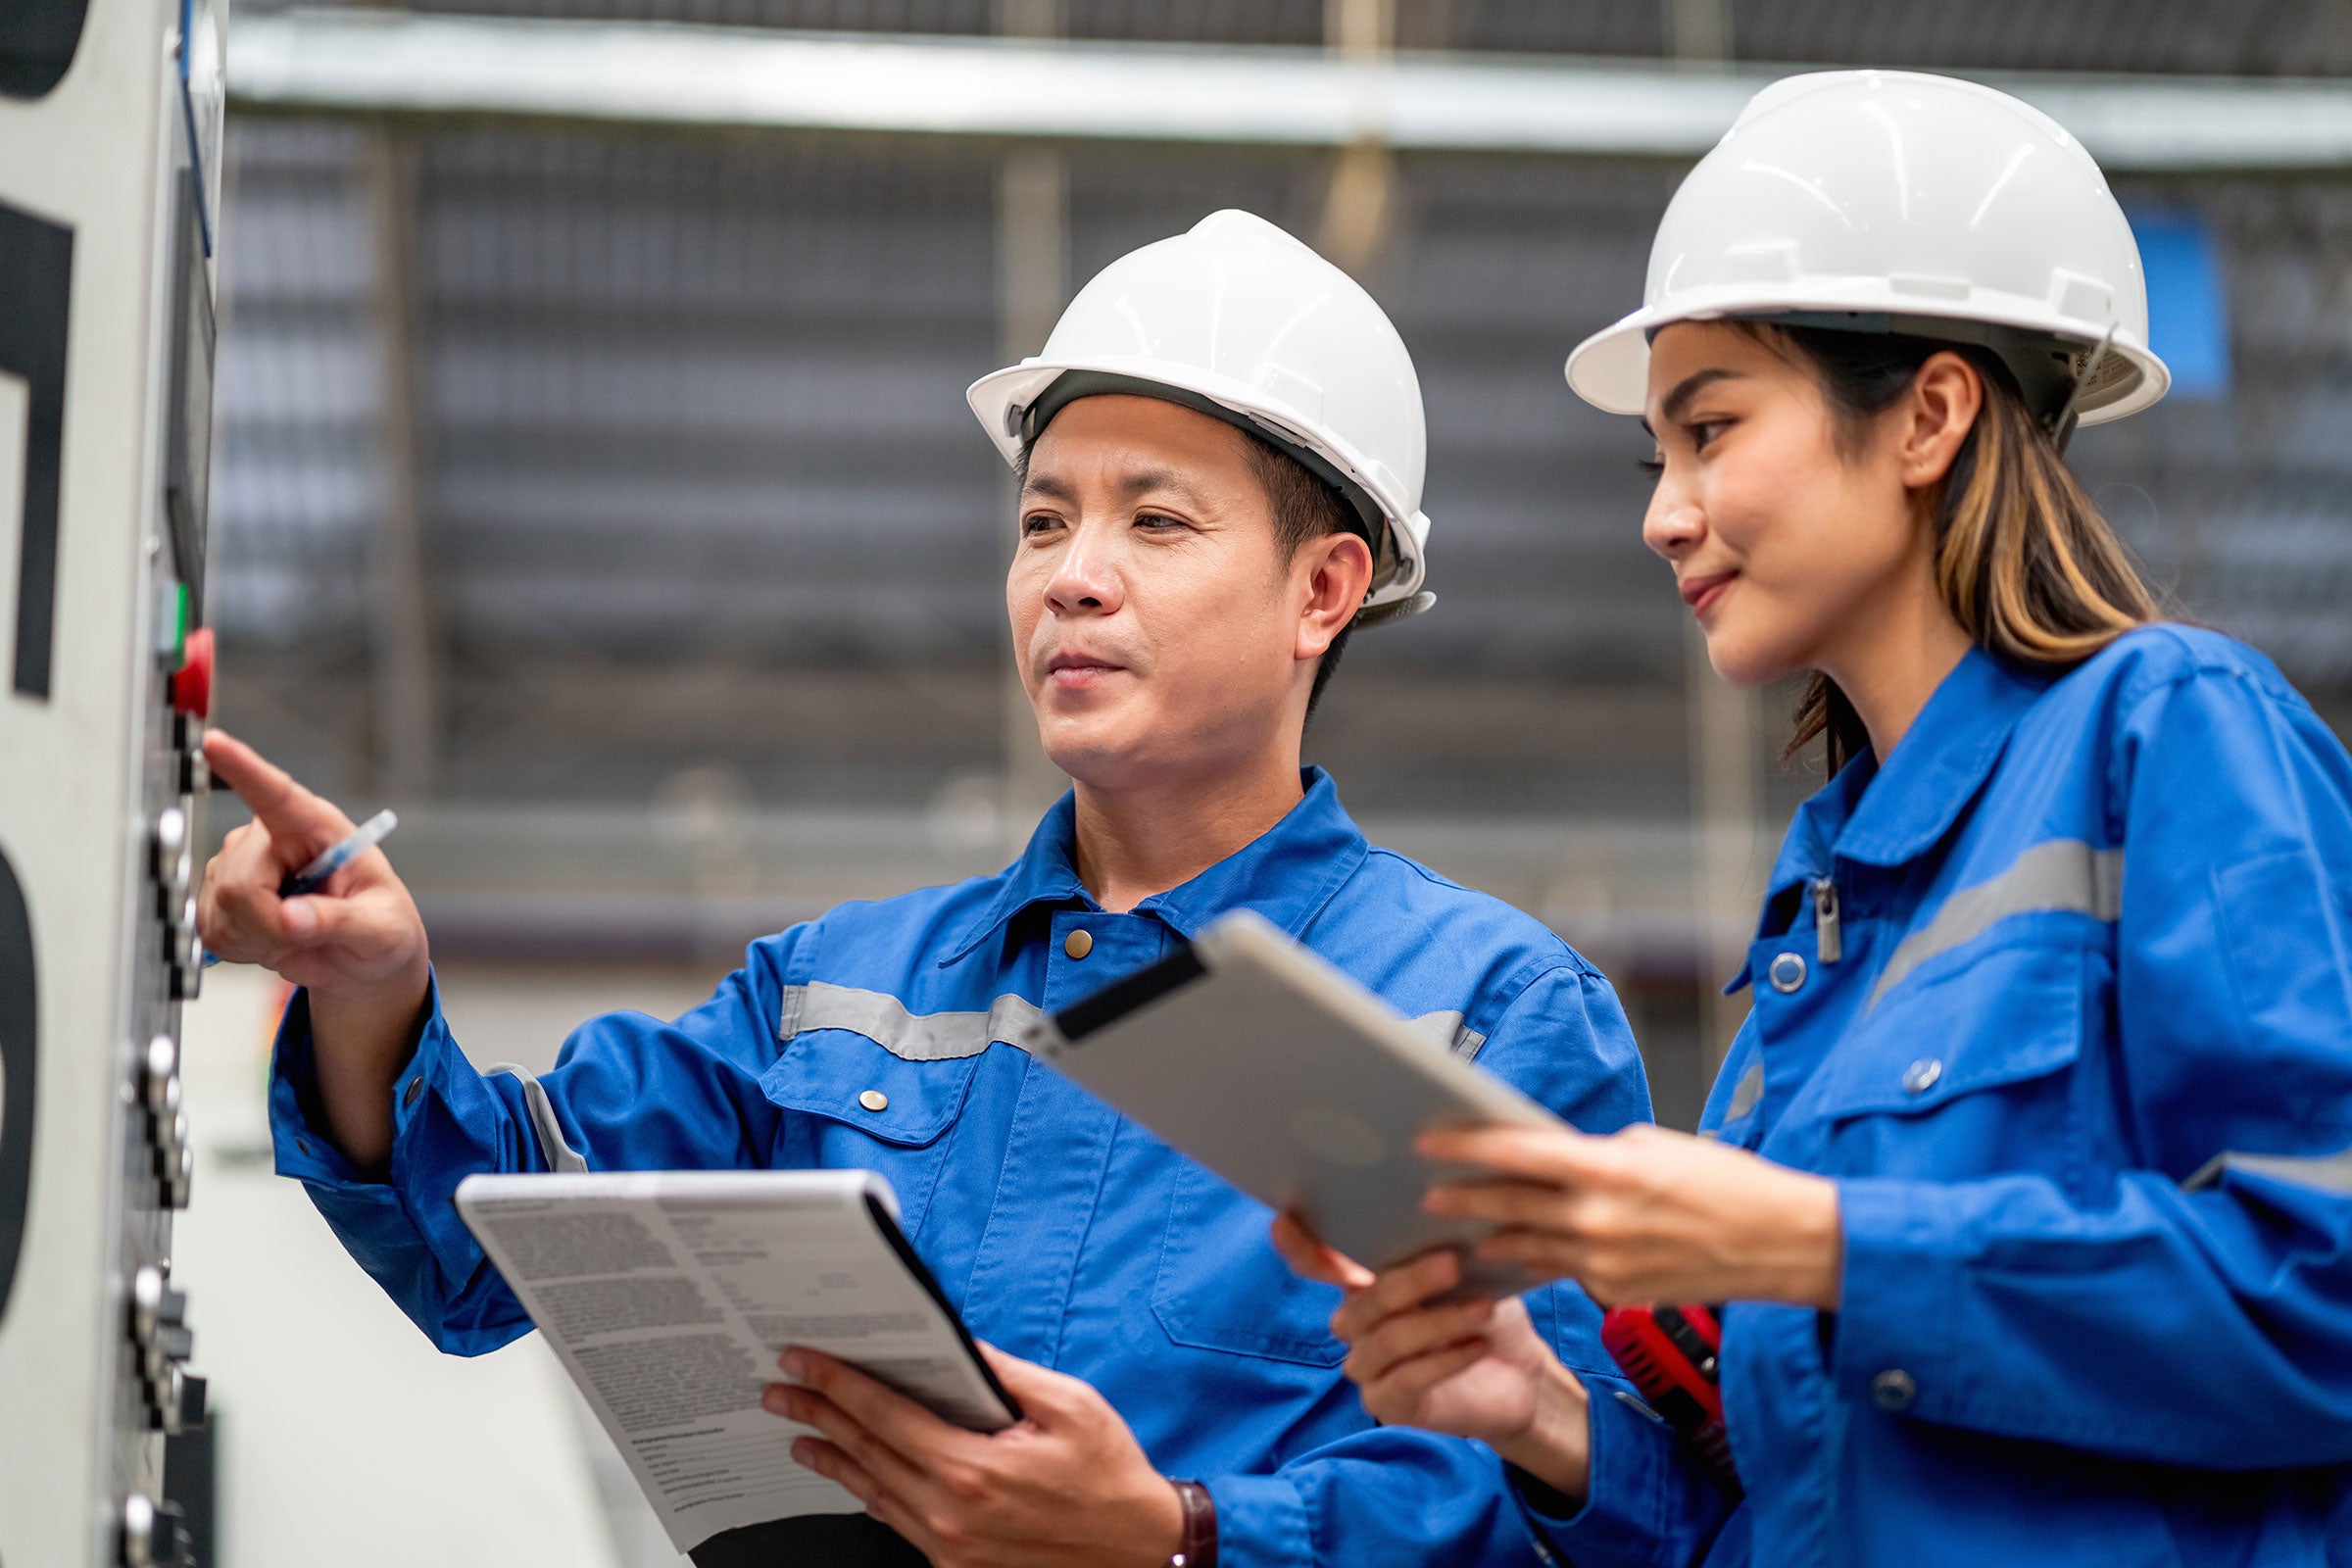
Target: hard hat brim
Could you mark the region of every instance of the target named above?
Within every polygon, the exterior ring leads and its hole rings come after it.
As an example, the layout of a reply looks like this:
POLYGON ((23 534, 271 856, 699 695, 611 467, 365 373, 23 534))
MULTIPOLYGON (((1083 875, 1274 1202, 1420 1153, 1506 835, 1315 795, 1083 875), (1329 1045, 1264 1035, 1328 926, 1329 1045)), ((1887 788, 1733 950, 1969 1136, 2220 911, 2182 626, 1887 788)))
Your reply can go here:
POLYGON ((1932 336, 1932 321, 1938 318, 2012 328, 2088 344, 2106 338, 2108 354, 2123 359, 2134 372, 2095 396, 2087 396, 2076 412, 2084 426, 2120 418, 2154 405, 2169 390, 2172 375, 2163 361, 2132 333, 2061 315, 2043 303, 1982 291, 1967 301, 1931 301, 1896 293, 1878 279, 1852 279, 1818 288, 1726 289, 1681 300, 1671 307, 1645 307, 1582 341, 1569 355, 1564 368, 1567 383, 1584 401, 1612 414, 1641 415, 1646 403, 1650 339, 1662 328, 1682 321, 1761 318, 1793 313, 1849 312, 1929 319, 1919 335, 1932 336))
POLYGON ((1089 372, 1162 385, 1209 400, 1262 427, 1282 443, 1305 448, 1333 466, 1379 510, 1398 558, 1399 573, 1365 599, 1364 611, 1408 606, 1401 613, 1416 613, 1435 599, 1420 592, 1427 568, 1422 555, 1429 528, 1426 515, 1404 507, 1396 474, 1339 442, 1317 434, 1313 423, 1252 385, 1189 366, 1181 377, 1171 375, 1167 362, 1144 357, 1102 356, 1028 360, 981 377, 967 388, 966 401, 1007 466, 1018 464, 1022 448, 1022 413, 1066 372, 1089 372))

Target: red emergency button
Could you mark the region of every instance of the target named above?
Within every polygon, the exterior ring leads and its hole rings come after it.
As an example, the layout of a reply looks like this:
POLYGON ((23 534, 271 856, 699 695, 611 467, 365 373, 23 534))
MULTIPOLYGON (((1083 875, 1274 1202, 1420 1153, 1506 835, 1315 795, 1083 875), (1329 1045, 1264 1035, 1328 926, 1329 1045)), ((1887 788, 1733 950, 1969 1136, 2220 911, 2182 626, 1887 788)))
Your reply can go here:
POLYGON ((186 636, 183 660, 178 669, 171 678, 171 698, 173 709, 180 714, 209 719, 213 691, 215 645, 215 631, 207 627, 191 630, 186 636))

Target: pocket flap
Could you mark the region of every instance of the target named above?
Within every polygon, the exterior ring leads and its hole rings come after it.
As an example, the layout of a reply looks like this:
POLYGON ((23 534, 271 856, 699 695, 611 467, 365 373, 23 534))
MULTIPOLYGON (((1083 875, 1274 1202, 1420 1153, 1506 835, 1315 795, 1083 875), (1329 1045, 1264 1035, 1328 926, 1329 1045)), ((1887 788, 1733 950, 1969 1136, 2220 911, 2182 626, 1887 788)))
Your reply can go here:
POLYGON ((1908 1114, 1929 1111, 1960 1096, 2049 1075, 2072 1064, 2081 1054, 2084 1025, 2086 949, 2043 941, 1998 948, 1931 980, 1912 979, 1864 1016, 1849 1043, 1830 1054, 1817 1106, 1828 1117, 1875 1113, 1908 1114))
POLYGON ((830 1118, 887 1143, 917 1148, 938 1139, 960 1112, 980 1057, 911 1060, 895 1055, 867 1037, 850 1029, 824 1028, 797 1033, 759 1082, 769 1101, 781 1107, 830 1118))

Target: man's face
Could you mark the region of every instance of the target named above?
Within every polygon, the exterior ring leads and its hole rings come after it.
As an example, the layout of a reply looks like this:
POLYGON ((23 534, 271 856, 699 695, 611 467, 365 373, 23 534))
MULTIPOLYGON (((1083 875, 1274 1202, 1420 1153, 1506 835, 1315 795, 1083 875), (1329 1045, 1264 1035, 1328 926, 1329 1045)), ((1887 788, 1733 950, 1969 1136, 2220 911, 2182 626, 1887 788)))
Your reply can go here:
POLYGON ((1007 603, 1020 675, 1036 713, 1043 747, 1055 765, 1082 783, 1121 790, 1241 765, 1301 722, 1312 663, 1347 617, 1316 611, 1335 541, 1313 541, 1287 564, 1280 558, 1270 501, 1250 463, 1247 436, 1220 420, 1152 398, 1105 395, 1080 399, 1060 412, 1033 447, 1020 505, 1019 539, 1007 579, 1007 603))

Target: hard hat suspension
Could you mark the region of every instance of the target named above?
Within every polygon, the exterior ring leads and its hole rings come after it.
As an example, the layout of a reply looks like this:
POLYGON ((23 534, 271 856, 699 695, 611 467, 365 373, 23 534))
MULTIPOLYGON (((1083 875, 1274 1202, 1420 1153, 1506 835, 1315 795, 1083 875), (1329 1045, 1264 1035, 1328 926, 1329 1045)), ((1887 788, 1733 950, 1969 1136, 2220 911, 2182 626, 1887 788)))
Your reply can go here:
MULTIPOLYGON (((2113 334, 2087 341, 1961 318, 1912 316, 1881 312, 1797 312, 1765 313, 1736 318, 1772 325, 1909 337, 1930 342, 1971 346, 1988 351, 2010 372, 2029 411, 2063 452, 2079 422, 2079 407, 2085 393, 2095 392, 2130 372, 2130 367, 2107 357, 2113 334)), ((1659 327, 1646 334, 1653 342, 1659 327)))

